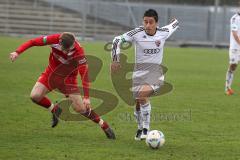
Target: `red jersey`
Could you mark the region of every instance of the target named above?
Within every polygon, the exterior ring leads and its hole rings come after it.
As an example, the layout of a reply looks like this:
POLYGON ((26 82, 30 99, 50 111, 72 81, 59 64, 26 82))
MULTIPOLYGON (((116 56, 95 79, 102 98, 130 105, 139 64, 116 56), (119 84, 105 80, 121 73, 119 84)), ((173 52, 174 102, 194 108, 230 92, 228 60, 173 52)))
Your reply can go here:
POLYGON ((56 74, 63 77, 77 77, 78 72, 79 73, 81 77, 84 94, 84 97, 88 98, 89 96, 89 85, 88 70, 87 61, 83 49, 77 41, 74 42, 74 46, 67 54, 63 52, 60 44, 59 43, 60 38, 61 34, 53 34, 51 35, 38 37, 30 40, 24 43, 20 46, 17 48, 16 52, 19 54, 23 53, 26 50, 31 47, 36 46, 41 46, 50 45, 52 50, 51 51, 49 58, 49 63, 48 68, 49 68, 56 74))

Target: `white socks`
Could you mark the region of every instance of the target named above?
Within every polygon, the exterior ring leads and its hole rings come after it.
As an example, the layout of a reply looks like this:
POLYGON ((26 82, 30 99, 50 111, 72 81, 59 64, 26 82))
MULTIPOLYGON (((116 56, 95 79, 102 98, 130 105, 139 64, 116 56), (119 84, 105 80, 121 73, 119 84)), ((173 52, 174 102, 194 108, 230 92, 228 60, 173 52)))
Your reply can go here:
POLYGON ((233 72, 228 69, 227 73, 226 74, 226 79, 225 90, 226 92, 228 88, 231 88, 232 83, 234 74, 233 73, 233 72))
POLYGON ((143 105, 140 105, 141 115, 143 124, 142 122, 143 125, 143 128, 145 128, 149 130, 150 126, 150 122, 151 110, 151 106, 150 102, 147 103, 143 105))
POLYGON ((143 128, 143 123, 142 119, 141 110, 137 111, 135 108, 134 115, 136 119, 136 121, 138 125, 138 129, 142 130, 143 128))

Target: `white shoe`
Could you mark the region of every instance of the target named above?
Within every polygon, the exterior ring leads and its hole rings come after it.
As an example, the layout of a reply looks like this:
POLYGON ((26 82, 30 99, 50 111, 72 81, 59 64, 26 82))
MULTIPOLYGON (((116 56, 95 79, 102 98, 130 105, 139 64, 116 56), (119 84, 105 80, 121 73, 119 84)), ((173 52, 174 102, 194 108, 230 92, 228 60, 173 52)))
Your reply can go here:
POLYGON ((147 138, 148 130, 149 129, 143 128, 141 136, 140 135, 141 140, 143 140, 147 138))
POLYGON ((135 138, 136 141, 140 141, 141 140, 142 130, 140 129, 138 129, 136 133, 135 138))

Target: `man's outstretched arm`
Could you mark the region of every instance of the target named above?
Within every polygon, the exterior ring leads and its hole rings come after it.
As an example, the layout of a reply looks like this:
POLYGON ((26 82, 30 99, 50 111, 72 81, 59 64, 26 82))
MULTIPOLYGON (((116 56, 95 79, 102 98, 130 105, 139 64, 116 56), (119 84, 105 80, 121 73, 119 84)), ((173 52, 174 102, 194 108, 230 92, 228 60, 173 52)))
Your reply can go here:
POLYGON ((10 58, 12 62, 16 60, 19 55, 28 49, 34 46, 43 46, 48 45, 55 44, 59 43, 59 40, 60 34, 53 34, 53 35, 37 37, 38 38, 31 39, 22 44, 17 48, 15 52, 10 53, 10 58))
POLYGON ((120 47, 122 43, 127 42, 128 42, 132 43, 134 39, 133 37, 134 35, 135 34, 141 30, 143 29, 141 28, 136 28, 132 30, 121 35, 114 38, 113 41, 111 55, 112 60, 111 67, 111 72, 115 72, 121 68, 120 61, 120 55, 121 51, 120 48, 122 47, 120 47))

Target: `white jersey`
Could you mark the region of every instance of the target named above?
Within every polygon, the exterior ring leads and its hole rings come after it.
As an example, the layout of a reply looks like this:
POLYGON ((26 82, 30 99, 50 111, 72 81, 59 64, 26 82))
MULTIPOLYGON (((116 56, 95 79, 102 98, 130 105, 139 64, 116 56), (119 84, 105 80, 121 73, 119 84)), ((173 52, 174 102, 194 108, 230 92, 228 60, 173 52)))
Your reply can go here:
POLYGON ((230 21, 230 31, 231 29, 230 34, 230 50, 231 50, 235 49, 240 50, 240 45, 238 44, 233 36, 232 31, 237 31, 239 37, 240 35, 240 13, 235 13, 237 14, 233 15, 230 21))
POLYGON ((135 98, 138 93, 139 87, 144 84, 148 84, 152 87, 154 91, 157 90, 155 86, 160 86, 160 85, 164 79, 164 70, 159 66, 162 62, 163 54, 163 49, 165 41, 166 41, 178 27, 178 22, 179 21, 175 20, 168 25, 161 28, 157 28, 156 33, 152 36, 148 35, 145 31, 143 27, 136 28, 120 36, 114 38, 113 42, 112 51, 112 60, 120 62, 120 49, 121 43, 126 42, 132 42, 135 46, 135 65, 132 77, 133 77, 133 89, 134 93, 133 94, 135 98))
POLYGON ((151 36, 147 34, 142 26, 141 26, 130 31, 120 36, 114 38, 113 42, 112 51, 112 60, 115 61, 119 61, 120 49, 120 47, 121 43, 126 42, 130 42, 134 44, 135 46, 135 63, 139 64, 142 63, 149 63, 160 64, 162 63, 163 53, 163 49, 165 41, 166 41, 178 27, 178 22, 179 21, 175 20, 173 22, 168 25, 161 28, 157 28, 155 35, 151 36))

